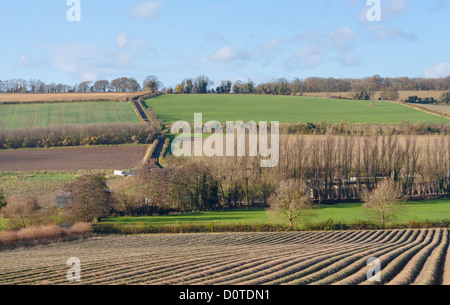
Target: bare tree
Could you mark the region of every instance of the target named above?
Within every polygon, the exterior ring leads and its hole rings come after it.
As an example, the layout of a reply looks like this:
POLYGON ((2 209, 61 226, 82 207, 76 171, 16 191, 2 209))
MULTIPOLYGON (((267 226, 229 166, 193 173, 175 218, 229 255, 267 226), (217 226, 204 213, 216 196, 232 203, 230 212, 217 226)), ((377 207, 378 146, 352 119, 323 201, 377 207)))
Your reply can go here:
POLYGON ((99 80, 95 82, 93 88, 95 92, 106 92, 108 90, 109 86, 109 81, 107 80, 99 80))
POLYGON ((400 206, 404 201, 403 195, 399 184, 390 179, 389 179, 379 183, 378 187, 371 192, 363 194, 362 198, 365 203, 363 206, 366 208, 369 215, 381 223, 383 227, 390 221, 395 218, 399 211, 400 206))
POLYGON ((296 223, 301 220, 306 218, 311 215, 312 204, 308 195, 306 186, 303 182, 299 182, 295 180, 289 180, 281 182, 274 196, 272 196, 270 200, 271 210, 272 211, 286 219, 289 223, 290 230, 293 230, 296 223))

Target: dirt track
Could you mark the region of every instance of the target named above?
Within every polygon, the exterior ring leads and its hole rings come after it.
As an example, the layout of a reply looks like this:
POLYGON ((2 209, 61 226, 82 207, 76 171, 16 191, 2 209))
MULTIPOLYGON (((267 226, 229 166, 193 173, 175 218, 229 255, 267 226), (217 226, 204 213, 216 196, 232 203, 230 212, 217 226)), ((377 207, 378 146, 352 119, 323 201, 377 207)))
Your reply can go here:
POLYGON ((120 146, 118 147, 93 147, 48 149, 0 151, 0 171, 23 171, 66 170, 87 170, 130 169, 139 166, 145 156, 148 146, 120 146))

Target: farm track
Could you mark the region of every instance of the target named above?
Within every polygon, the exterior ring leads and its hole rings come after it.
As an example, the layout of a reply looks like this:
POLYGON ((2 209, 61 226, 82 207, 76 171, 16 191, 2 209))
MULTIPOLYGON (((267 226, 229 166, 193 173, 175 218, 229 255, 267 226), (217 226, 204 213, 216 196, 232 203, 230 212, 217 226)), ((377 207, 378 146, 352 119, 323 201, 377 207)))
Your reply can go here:
POLYGON ((395 230, 373 231, 263 233, 151 235, 119 236, 102 236, 80 241, 0 252, 0 284, 69 284, 66 279, 68 257, 79 257, 81 262, 82 285, 110 284, 191 285, 348 285, 366 284, 414 285, 449 284, 450 276, 449 229, 423 229, 419 230, 395 230), (367 259, 377 257, 381 263, 381 282, 369 282, 366 274, 371 266, 367 266, 367 259))

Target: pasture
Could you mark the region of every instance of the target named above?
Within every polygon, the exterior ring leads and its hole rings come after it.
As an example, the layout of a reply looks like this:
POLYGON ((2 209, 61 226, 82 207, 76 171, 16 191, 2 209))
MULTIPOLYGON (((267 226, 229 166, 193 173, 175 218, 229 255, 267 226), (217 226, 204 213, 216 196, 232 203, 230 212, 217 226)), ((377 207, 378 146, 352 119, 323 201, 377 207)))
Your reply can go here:
POLYGON ((145 100, 145 105, 153 109, 161 120, 170 123, 180 120, 193 122, 195 113, 203 113, 203 122, 215 120, 221 122, 242 120, 267 121, 278 121, 282 123, 316 123, 324 121, 329 122, 368 123, 393 124, 402 121, 415 123, 421 121, 432 123, 443 122, 447 124, 450 120, 401 105, 397 103, 384 101, 375 101, 334 100, 322 98, 306 97, 279 96, 241 95, 163 95, 145 100))
POLYGON ((66 276, 69 268, 66 263, 69 258, 76 257, 81 260, 81 281, 72 284, 91 285, 123 284, 130 285, 144 284, 151 285, 339 285, 363 285, 386 284, 402 285, 419 284, 450 284, 450 258, 447 252, 449 229, 423 229, 413 230, 351 231, 341 232, 295 232, 261 233, 151 235, 119 236, 102 236, 80 241, 0 252, 0 284, 18 284, 22 285, 39 284, 64 285, 71 284, 66 276), (377 257, 381 264, 380 282, 369 281, 367 274, 371 266, 366 263, 373 257, 377 257))
MULTIPOLYGON (((186 224, 205 225, 212 223, 219 225, 250 225, 267 224, 271 223, 276 224, 286 224, 285 219, 281 219, 272 215, 263 209, 254 209, 252 210, 234 210, 219 212, 204 212, 165 216, 141 217, 111 217, 103 220, 102 222, 118 225, 139 225, 170 226, 186 224)), ((440 200, 410 201, 401 208, 398 216, 393 223, 406 223, 409 221, 427 221, 438 222, 450 219, 450 199, 442 199, 440 200)), ((335 223, 350 224, 360 221, 366 221, 370 220, 366 212, 361 203, 341 203, 333 205, 320 205, 314 208, 311 216, 306 222, 310 224, 317 224, 332 219, 335 223)), ((301 229, 300 225, 297 229, 301 229)))
POLYGON ((139 119, 131 104, 123 102, 78 102, 74 103, 62 103, 30 104, 0 105, 0 128, 7 130, 13 130, 38 127, 53 127, 73 125, 96 124, 125 123, 139 123, 139 119))

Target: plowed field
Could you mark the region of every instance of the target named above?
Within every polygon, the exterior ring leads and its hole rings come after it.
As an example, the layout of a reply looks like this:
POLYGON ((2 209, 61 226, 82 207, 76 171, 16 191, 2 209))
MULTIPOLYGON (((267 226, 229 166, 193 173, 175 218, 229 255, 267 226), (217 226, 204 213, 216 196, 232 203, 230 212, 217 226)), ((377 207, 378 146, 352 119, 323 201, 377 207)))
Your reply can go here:
POLYGON ((425 229, 416 230, 321 232, 261 233, 174 235, 120 236, 99 237, 88 240, 19 250, 0 252, 0 284, 68 284, 66 277, 69 267, 65 264, 70 257, 78 257, 81 261, 81 284, 123 284, 216 285, 259 284, 319 285, 394 284, 398 285, 423 284, 450 284, 450 259, 448 251, 448 229, 425 229), (377 257, 381 264, 381 282, 368 281, 367 274, 371 266, 367 266, 368 258, 377 257))

